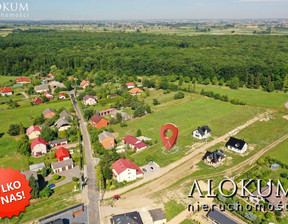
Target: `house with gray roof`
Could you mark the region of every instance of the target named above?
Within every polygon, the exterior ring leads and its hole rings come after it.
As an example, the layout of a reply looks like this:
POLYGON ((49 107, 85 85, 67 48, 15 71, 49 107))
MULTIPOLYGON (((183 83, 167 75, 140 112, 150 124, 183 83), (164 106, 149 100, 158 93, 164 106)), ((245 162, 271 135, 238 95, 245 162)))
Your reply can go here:
POLYGON ((53 162, 51 165, 52 170, 53 168, 54 173, 59 173, 74 168, 74 163, 72 159, 66 159, 68 160, 64 160, 57 162, 53 162))
POLYGON ((60 118, 69 119, 73 120, 73 116, 69 111, 65 110, 63 110, 59 115, 60 118))
POLYGON ((35 91, 35 92, 39 93, 49 91, 49 85, 45 84, 41 85, 39 85, 34 87, 35 91))
POLYGON ((198 127, 197 129, 192 132, 193 137, 194 137, 201 140, 201 139, 205 139, 209 137, 210 135, 211 129, 207 126, 201 126, 203 127, 198 127))
POLYGON ((55 123, 54 125, 58 128, 59 131, 63 131, 68 129, 72 126, 71 125, 67 120, 63 118, 59 118, 55 123))
POLYGON ((163 224, 167 222, 167 220, 166 216, 162 210, 163 209, 159 208, 157 209, 149 210, 149 213, 152 219, 153 223, 154 224, 163 224))
POLYGON ((112 216, 114 217, 110 220, 111 224, 143 224, 143 222, 139 213, 139 212, 134 211, 136 212, 132 212, 118 215, 112 216))
POLYGON ((45 167, 46 167, 45 163, 43 161, 42 163, 34 164, 29 166, 30 171, 35 171, 38 172, 36 171, 41 170, 45 167))

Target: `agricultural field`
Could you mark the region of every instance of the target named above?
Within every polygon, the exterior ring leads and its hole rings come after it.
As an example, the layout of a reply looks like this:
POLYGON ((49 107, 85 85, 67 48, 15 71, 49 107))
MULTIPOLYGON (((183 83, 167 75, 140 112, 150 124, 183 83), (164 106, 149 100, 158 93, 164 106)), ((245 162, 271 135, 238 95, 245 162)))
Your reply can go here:
POLYGON ((211 87, 197 86, 196 89, 197 92, 201 92, 202 88, 206 91, 212 91, 216 93, 218 93, 222 95, 228 95, 229 99, 237 98, 241 101, 245 101, 247 105, 258 106, 268 107, 283 108, 285 103, 288 102, 288 94, 286 93, 282 93, 272 92, 270 93, 258 90, 244 89, 239 89, 235 90, 228 88, 216 86, 211 87))
POLYGON ((135 136, 138 129, 141 129, 143 135, 159 142, 147 149, 132 156, 138 165, 143 165, 147 163, 147 159, 151 160, 152 159, 161 166, 165 166, 179 159, 185 155, 192 144, 199 141, 191 136, 193 130, 199 126, 208 125, 211 129, 213 138, 218 137, 224 134, 253 117, 257 115, 258 109, 249 107, 237 106, 212 99, 202 97, 193 101, 187 102, 174 107, 147 115, 145 117, 132 120, 127 122, 128 126, 126 127, 120 127, 120 125, 113 126, 114 131, 119 135, 117 139, 119 141, 128 134, 135 136), (168 153, 164 148, 160 142, 159 131, 161 126, 166 123, 173 123, 178 126, 180 130, 180 134, 177 146, 174 153, 168 153))
POLYGON ((262 157, 264 157, 269 156, 270 158, 278 160, 285 164, 288 164, 288 157, 282 155, 286 155, 288 148, 288 140, 286 140, 284 141, 271 150, 262 157))

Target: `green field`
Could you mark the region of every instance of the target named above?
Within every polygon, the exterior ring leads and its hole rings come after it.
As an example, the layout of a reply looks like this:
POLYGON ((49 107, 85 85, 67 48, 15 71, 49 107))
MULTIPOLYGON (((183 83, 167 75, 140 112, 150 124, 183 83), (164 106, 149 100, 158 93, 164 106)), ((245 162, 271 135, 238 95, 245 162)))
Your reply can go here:
POLYGON ((206 98, 199 98, 199 99, 185 103, 179 105, 168 109, 153 113, 141 118, 131 120, 127 122, 128 126, 123 128, 122 129, 119 125, 113 126, 114 131, 119 133, 118 141, 128 134, 135 136, 138 129, 142 130, 142 135, 146 136, 158 141, 158 143, 143 151, 133 155, 133 157, 138 164, 139 165, 144 165, 148 157, 156 162, 161 166, 165 166, 179 159, 185 155, 189 149, 189 146, 199 141, 191 136, 192 130, 196 129, 198 126, 207 125, 211 128, 213 137, 218 137, 228 132, 234 128, 244 123, 248 120, 256 115, 258 109, 244 106, 237 106, 212 99, 206 98), (159 131, 162 125, 167 123, 172 123, 178 126, 180 130, 180 134, 177 146, 169 154, 160 142, 159 131))
POLYGON ((50 103, 46 103, 38 105, 26 107, 21 108, 12 110, 0 111, 1 122, 0 127, 1 131, 0 132, 5 132, 9 129, 9 125, 22 122, 25 127, 29 127, 32 123, 34 118, 41 115, 42 112, 47 108, 51 108, 55 110, 60 109, 58 108, 64 107, 69 110, 72 106, 71 101, 69 100, 63 100, 61 101, 55 101, 50 103))
POLYGON ((288 148, 288 139, 287 139, 281 143, 264 155, 264 157, 268 156, 272 158, 272 159, 276 159, 284 163, 284 164, 288 164, 288 158, 287 154, 288 148), (284 155, 286 156, 283 156, 284 155))
POLYGON ((237 98, 242 101, 246 102, 247 105, 259 106, 272 107, 279 108, 283 108, 285 103, 288 102, 288 94, 286 93, 278 93, 274 92, 270 93, 258 90, 243 89, 235 90, 216 86, 212 87, 203 87, 197 86, 196 89, 197 92, 201 92, 202 88, 206 91, 212 91, 219 94, 223 95, 227 94, 229 98, 230 99, 237 98))

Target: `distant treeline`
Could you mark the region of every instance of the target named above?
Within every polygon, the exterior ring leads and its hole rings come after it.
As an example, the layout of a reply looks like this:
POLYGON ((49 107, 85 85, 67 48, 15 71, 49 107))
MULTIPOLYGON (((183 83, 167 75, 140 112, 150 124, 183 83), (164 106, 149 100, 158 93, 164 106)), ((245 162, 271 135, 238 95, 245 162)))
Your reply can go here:
POLYGON ((287 84, 288 64, 288 36, 210 36, 206 35, 200 36, 184 36, 115 32, 103 32, 95 33, 91 32, 55 31, 16 31, 4 38, 0 38, 0 75, 30 75, 36 72, 49 73, 51 65, 56 65, 58 72, 65 76, 73 75, 83 78, 85 73, 101 73, 103 81, 112 77, 125 75, 129 77, 144 76, 171 76, 184 77, 188 76, 191 80, 195 79, 199 81, 216 79, 230 82, 233 77, 237 77, 241 85, 245 85, 250 88, 257 88, 262 87, 268 91, 285 89, 287 84))

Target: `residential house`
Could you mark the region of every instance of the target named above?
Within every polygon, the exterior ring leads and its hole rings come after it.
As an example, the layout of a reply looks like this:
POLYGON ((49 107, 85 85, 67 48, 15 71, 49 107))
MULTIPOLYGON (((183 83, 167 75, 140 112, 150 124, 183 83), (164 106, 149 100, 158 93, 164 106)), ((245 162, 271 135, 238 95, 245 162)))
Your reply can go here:
POLYGON ((58 99, 66 99, 67 98, 65 94, 59 94, 58 97, 58 99))
POLYGON ((63 119, 70 120, 68 119, 73 120, 73 116, 69 111, 65 110, 64 110, 60 112, 59 117, 61 118, 65 118, 63 119))
MULTIPOLYGON (((270 189, 270 186, 267 186, 261 187, 260 193, 266 197, 261 196, 257 190, 252 193, 253 196, 249 196, 250 201, 251 201, 257 204, 261 201, 260 200, 264 201, 272 205, 277 209, 280 208, 280 204, 285 205, 288 201, 288 198, 284 195, 282 191, 280 189, 280 194, 281 195, 277 196, 277 187, 276 187, 272 184, 270 189)), ((284 205, 284 210, 285 210, 285 206, 284 205)))
POLYGON ((60 88, 66 88, 66 86, 62 83, 58 81, 53 81, 49 83, 51 89, 60 88))
POLYGON ((46 92, 42 95, 48 99, 53 99, 54 98, 52 94, 48 92, 46 92))
POLYGON ((55 76, 53 75, 55 74, 49 73, 47 76, 54 79, 55 76))
POLYGON ((93 105, 97 104, 97 98, 93 96, 89 95, 85 95, 83 98, 83 102, 85 106, 89 105, 93 105))
POLYGON ((123 112, 119 110, 113 110, 111 114, 111 118, 112 117, 116 119, 117 117, 117 113, 120 113, 122 117, 122 121, 124 121, 132 119, 132 115, 129 114, 125 112, 123 112))
POLYGON ((36 93, 37 92, 38 93, 45 92, 49 91, 49 86, 46 84, 42 84, 44 85, 39 85, 34 87, 36 93))
POLYGON ((30 146, 31 150, 32 156, 36 156, 34 157, 40 156, 47 153, 47 143, 42 139, 38 137, 39 138, 34 139, 31 144, 30 146))
POLYGON ((103 127, 107 127, 108 126, 108 122, 107 119, 104 118, 96 114, 94 114, 90 119, 90 124, 91 126, 96 128, 99 129, 103 127))
POLYGON ((203 158, 204 161, 209 165, 218 165, 220 164, 225 160, 226 156, 222 150, 218 150, 211 152, 207 151, 204 157, 203 158))
POLYGON ((58 128, 59 131, 63 131, 68 129, 72 126, 71 125, 67 120, 63 118, 59 118, 55 123, 54 125, 58 128))
POLYGON ((41 129, 37 126, 33 125, 29 127, 26 131, 26 133, 29 139, 34 139, 40 136, 41 132, 41 129))
POLYGON ((33 101, 34 104, 42 104, 43 102, 43 101, 40 97, 36 97, 33 101))
POLYGON ((45 164, 43 161, 42 163, 34 164, 29 166, 30 171, 36 171, 36 172, 43 169, 43 168, 47 166, 45 164))
POLYGON ((215 208, 209 211, 206 216, 210 222, 211 221, 213 222, 211 223, 224 224, 241 224, 241 222, 236 221, 231 214, 227 215, 226 213, 215 208))
POLYGON ((4 86, 6 87, 0 88, 0 92, 2 96, 9 95, 13 95, 13 91, 11 87, 10 87, 4 86))
POLYGON ((42 113, 44 117, 44 118, 49 119, 53 118, 56 114, 56 113, 53 109, 49 108, 46 108, 42 113))
POLYGON ((147 145, 143 142, 132 136, 128 135, 126 137, 122 139, 122 142, 127 145, 128 148, 133 149, 137 151, 139 151, 147 148, 147 145))
POLYGON ((133 212, 126 213, 124 214, 114 215, 111 220, 110 219, 111 224, 143 224, 140 214, 136 211, 133 212))
POLYGON ((80 84, 81 87, 85 89, 85 88, 90 86, 90 81, 83 80, 80 84))
POLYGON ((59 162, 60 161, 66 160, 70 159, 70 155, 68 149, 64 148, 65 147, 60 147, 55 153, 55 158, 57 158, 59 162))
POLYGON ((102 144, 105 149, 110 149, 115 148, 115 139, 113 135, 110 132, 104 131, 102 133, 98 135, 99 140, 101 144, 102 144))
POLYGON ((140 89, 136 87, 137 88, 134 88, 128 91, 131 95, 135 96, 136 95, 141 95, 143 92, 144 91, 140 89))
POLYGON ((16 79, 16 83, 27 84, 27 83, 31 83, 31 80, 29 78, 25 77, 19 77, 17 78, 16 79))
POLYGON ((244 153, 247 149, 248 144, 243 140, 232 137, 230 137, 230 138, 226 144, 226 147, 229 149, 238 153, 244 153))
POLYGON ((207 126, 201 126, 203 127, 199 127, 195 130, 194 130, 192 134, 193 134, 193 138, 194 137, 201 140, 201 139, 205 139, 209 137, 210 135, 211 129, 207 126))
POLYGON ((127 159, 123 159, 121 158, 112 164, 113 169, 112 172, 114 176, 117 180, 119 182, 128 181, 133 181, 144 176, 144 174, 142 170, 134 163, 127 159))
POLYGON ((73 168, 74 168, 74 163, 72 159, 66 159, 66 160, 55 162, 54 161, 51 165, 51 167, 56 174, 64 171, 69 170, 73 168))
POLYGON ((127 88, 130 89, 135 88, 135 84, 133 83, 126 83, 127 88))
POLYGON ((37 184, 39 185, 37 171, 21 171, 20 173, 25 175, 25 177, 28 181, 32 175, 34 177, 37 184))
POLYGON ((107 109, 105 110, 99 111, 99 115, 102 116, 108 115, 111 114, 114 110, 118 110, 115 108, 109 108, 111 109, 107 109))
POLYGON ((154 224, 163 224, 167 222, 167 220, 166 216, 161 208, 157 208, 159 209, 148 210, 149 213, 152 219, 153 223, 154 224))
POLYGON ((66 145, 68 142, 66 138, 62 138, 64 139, 59 139, 51 141, 49 144, 51 148, 57 147, 60 146, 66 145))

